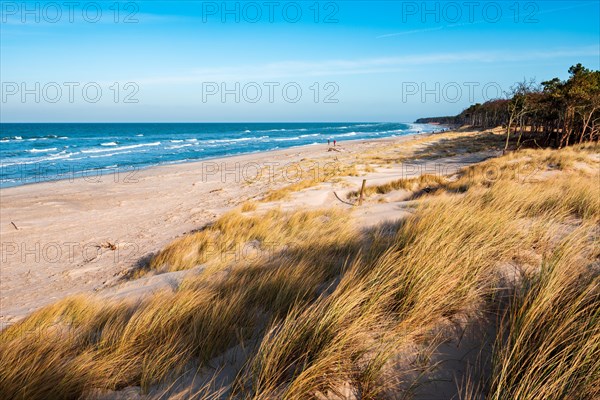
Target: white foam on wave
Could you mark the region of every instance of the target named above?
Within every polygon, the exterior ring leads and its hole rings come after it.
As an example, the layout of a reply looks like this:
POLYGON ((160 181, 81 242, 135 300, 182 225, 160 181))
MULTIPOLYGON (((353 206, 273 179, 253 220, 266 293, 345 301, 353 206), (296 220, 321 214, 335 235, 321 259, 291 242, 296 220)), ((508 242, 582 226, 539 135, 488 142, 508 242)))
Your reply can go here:
POLYGON ((380 126, 386 124, 384 123, 370 123, 366 124, 356 124, 351 126, 356 127, 361 127, 359 128, 367 127, 380 126))
POLYGON ((102 158, 114 156, 116 155, 127 154, 131 153, 133 151, 125 151, 123 152, 117 152, 104 154, 98 155, 94 155, 88 156, 91 158, 102 158))
POLYGON ((359 132, 350 132, 348 133, 336 135, 336 137, 348 137, 355 136, 359 134, 359 132))
POLYGON ((208 143, 213 144, 216 143, 231 143, 248 141, 255 140, 261 140, 269 138, 269 136, 262 136, 260 137, 248 137, 233 139, 219 139, 209 140, 205 142, 208 143))
POLYGON ((407 130, 399 129, 395 130, 390 130, 374 132, 372 133, 379 134, 399 134, 408 132, 407 130))
POLYGON ((281 132, 286 131, 288 130, 281 128, 283 129, 278 129, 262 130, 256 132, 281 132))
POLYGON ((3 142, 7 142, 15 140, 22 140, 22 137, 20 136, 14 136, 12 137, 4 137, 0 140, 3 142))
POLYGON ((102 143, 99 145, 104 146, 115 146, 119 145, 115 142, 105 142, 107 143, 102 143))
POLYGON ((176 145, 165 148, 167 149, 177 149, 187 147, 194 146, 191 144, 185 144, 181 145, 176 145))
POLYGON ((157 146, 161 144, 161 142, 153 142, 151 143, 147 143, 134 145, 124 146, 114 148, 106 149, 93 149, 83 150, 80 152, 85 153, 98 153, 117 150, 117 151, 150 146, 157 146))
POLYGON ((44 152, 55 151, 58 149, 54 147, 55 148, 39 149, 31 149, 25 151, 32 153, 44 152))

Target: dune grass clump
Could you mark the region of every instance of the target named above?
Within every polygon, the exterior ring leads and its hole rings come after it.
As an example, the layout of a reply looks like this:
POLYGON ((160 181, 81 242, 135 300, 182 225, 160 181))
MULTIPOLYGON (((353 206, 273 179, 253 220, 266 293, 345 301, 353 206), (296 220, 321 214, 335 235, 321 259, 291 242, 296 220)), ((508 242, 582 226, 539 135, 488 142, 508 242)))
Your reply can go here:
MULTIPOLYGON (((399 190, 416 191, 431 187, 436 187, 446 182, 446 178, 443 176, 439 176, 431 174, 425 174, 412 178, 404 178, 378 185, 374 185, 366 186, 364 192, 365 196, 369 196, 379 194, 386 194, 393 191, 399 190)), ((347 196, 349 199, 358 197, 361 191, 351 191, 347 196)))
POLYGON ((197 232, 186 235, 172 242, 152 259, 149 266, 151 270, 164 272, 188 269, 204 264, 212 266, 223 266, 233 261, 244 263, 265 256, 271 256, 283 248, 294 248, 295 246, 328 245, 336 242, 340 244, 349 242, 352 230, 348 226, 349 215, 337 210, 284 212, 278 209, 272 209, 263 214, 247 216, 235 210, 225 214, 214 223, 197 232))
POLYGON ((287 199, 293 193, 330 181, 336 181, 345 176, 358 176, 359 174, 355 164, 348 164, 336 161, 325 163, 321 165, 317 164, 302 165, 298 164, 300 169, 294 172, 290 177, 288 172, 283 172, 283 175, 293 182, 280 188, 269 191, 263 199, 263 201, 269 202, 287 199))
POLYGON ((287 185, 281 188, 270 191, 264 198, 263 200, 267 202, 271 202, 280 200, 288 198, 291 194, 317 185, 323 181, 315 179, 310 179, 305 179, 298 182, 287 185))
POLYGON ((570 234, 543 262, 540 270, 526 274, 515 286, 504 309, 493 352, 492 373, 483 391, 471 390, 466 398, 497 400, 510 398, 537 399, 592 399, 600 396, 600 289, 600 278, 598 272, 591 267, 590 260, 598 260, 600 242, 597 237, 590 236, 591 225, 583 225, 570 234))
POLYGON ((259 206, 255 203, 257 202, 249 201, 245 201, 247 202, 242 203, 241 208, 241 212, 246 213, 244 212, 249 212, 256 211, 258 207, 259 206))

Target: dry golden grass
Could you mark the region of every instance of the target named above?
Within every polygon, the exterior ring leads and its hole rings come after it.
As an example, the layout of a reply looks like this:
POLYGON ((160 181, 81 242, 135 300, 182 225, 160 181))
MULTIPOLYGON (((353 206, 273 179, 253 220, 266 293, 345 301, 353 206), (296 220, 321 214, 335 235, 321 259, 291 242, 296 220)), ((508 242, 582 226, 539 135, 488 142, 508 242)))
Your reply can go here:
POLYGON ((247 201, 241 204, 241 211, 243 212, 247 212, 256 211, 258 206, 257 206, 256 202, 251 201, 247 201))
POLYGON ((285 247, 308 246, 312 244, 325 246, 350 240, 351 232, 347 224, 349 215, 337 210, 319 211, 302 211, 287 213, 276 209, 272 209, 261 215, 245 216, 235 210, 225 214, 214 223, 195 233, 186 235, 170 244, 151 260, 150 269, 161 272, 174 271, 192 268, 204 264, 215 266, 223 266, 233 261, 243 264, 256 260, 264 256, 272 256, 285 247))
POLYGON ((466 129, 428 135, 416 136, 409 141, 400 143, 381 146, 367 150, 356 158, 361 162, 367 164, 371 163, 383 165, 398 164, 407 161, 414 161, 418 159, 435 159, 460 154, 494 150, 502 150, 506 136, 500 131, 496 130, 482 132, 466 129))
POLYGON ((317 185, 323 181, 316 179, 305 179, 295 183, 271 191, 265 196, 263 200, 267 202, 277 201, 288 198, 291 194, 307 188, 309 188, 317 185))
POLYGON ((530 399, 591 399, 600 397, 600 306, 600 279, 597 272, 590 271, 589 260, 581 256, 595 247, 597 252, 600 240, 589 237, 591 227, 584 225, 571 234, 544 262, 540 271, 528 275, 517 285, 504 316, 496 343, 490 389, 486 398, 496 400, 509 398, 530 399))
POLYGON ((431 204, 417 217, 411 218, 400 228, 393 246, 371 263, 359 261, 354 264, 331 295, 320 299, 310 307, 290 313, 284 321, 273 325, 251 365, 247 386, 252 391, 243 395, 255 398, 301 398, 308 393, 335 393, 348 381, 356 393, 365 396, 387 388, 378 379, 383 366, 398 346, 426 334, 440 318, 473 309, 493 285, 492 267, 495 262, 510 257, 511 246, 525 238, 514 234, 515 227, 509 216, 488 210, 484 213, 495 219, 483 220, 469 208, 463 207, 460 200, 440 199, 438 204, 431 204), (495 231, 488 228, 494 224, 502 228, 495 231))
MULTIPOLYGON (((518 152, 465 169, 454 182, 432 177, 389 185, 416 191, 424 184, 436 186, 436 196, 423 195, 415 214, 398 224, 362 235, 353 228, 348 213, 333 210, 284 213, 278 209, 247 217, 236 210, 223 216, 212 225, 174 241, 151 262, 152 270, 173 271, 207 264, 203 273, 186 279, 177 289, 158 292, 136 303, 108 302, 78 296, 42 309, 0 333, 0 398, 23 399, 82 398, 98 389, 118 389, 139 384, 145 391, 160 383, 169 383, 186 372, 206 365, 209 360, 235 346, 248 346, 251 356, 226 395, 236 398, 273 399, 297 399, 355 395, 360 398, 381 398, 401 388, 390 386, 387 373, 403 374, 394 369, 392 359, 411 342, 434 347, 442 339, 435 331, 440 322, 462 315, 472 316, 488 309, 499 309, 502 316, 490 380, 478 383, 487 399, 597 398, 600 367, 600 306, 597 229, 600 217, 598 165, 589 156, 598 153, 597 144, 555 151, 533 150, 518 152), (500 295, 508 289, 500 266, 517 260, 514 254, 524 250, 539 252, 545 261, 514 283, 507 306, 500 295), (235 248, 251 243, 253 257, 239 258, 235 248), (590 164, 589 172, 575 168, 578 161, 590 164)), ((209 398, 224 387, 202 390, 196 398, 209 398)))
MULTIPOLYGON (((8 363, 0 368, 0 398, 77 398, 92 389, 116 389, 131 385, 140 385, 144 389, 182 373, 197 363, 201 365, 230 347, 256 334, 265 323, 258 316, 273 317, 285 314, 292 305, 314 299, 322 285, 339 275, 345 259, 357 250, 356 235, 347 223, 347 217, 335 211, 285 213, 273 210, 259 217, 244 217, 237 213, 225 215, 209 231, 223 236, 222 243, 277 239, 273 252, 244 262, 231 260, 229 273, 220 277, 208 272, 186 280, 176 291, 162 291, 138 303, 108 303, 88 298, 74 298, 65 300, 36 312, 22 322, 2 332, 0 336, 0 356, 8 363)), ((157 258, 161 265, 176 265, 180 269, 179 257, 188 245, 194 248, 205 243, 205 236, 200 232, 181 239, 170 246, 157 258)))
MULTIPOLYGON (((377 194, 386 194, 393 191, 402 189, 410 191, 416 191, 431 187, 436 187, 446 182, 446 177, 430 174, 423 174, 413 178, 404 178, 385 183, 385 184, 366 186, 364 192, 365 197, 377 194)), ((351 191, 347 196, 349 199, 359 197, 360 191, 351 191)))
POLYGON ((359 174, 355 163, 332 162, 322 164, 312 163, 307 165, 300 163, 297 166, 301 172, 298 172, 295 176, 294 182, 277 189, 271 191, 264 197, 263 201, 269 202, 276 201, 288 198, 291 194, 308 188, 313 187, 325 182, 334 182, 345 176, 358 176, 359 174))

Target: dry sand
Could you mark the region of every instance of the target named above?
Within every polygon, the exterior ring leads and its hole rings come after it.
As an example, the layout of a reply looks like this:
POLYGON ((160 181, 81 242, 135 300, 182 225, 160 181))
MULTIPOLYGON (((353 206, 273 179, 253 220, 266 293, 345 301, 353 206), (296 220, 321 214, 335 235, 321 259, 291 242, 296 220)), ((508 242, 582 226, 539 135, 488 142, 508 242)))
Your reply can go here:
MULTIPOLYGON (((150 168, 133 173, 125 171, 102 176, 42 183, 0 190, 1 208, 0 328, 21 319, 34 310, 72 294, 96 292, 104 296, 139 296, 181 280, 189 271, 151 276, 128 282, 124 278, 125 274, 176 237, 203 226, 247 200, 259 200, 271 189, 288 185, 295 180, 293 163, 309 160, 324 169, 333 162, 354 163, 363 153, 393 148, 422 148, 421 136, 377 140, 344 142, 334 151, 328 151, 327 145, 316 145, 182 164, 150 168)), ((286 209, 339 206, 354 210, 357 223, 366 227, 387 220, 397 220, 411 211, 398 191, 383 202, 368 202, 360 208, 341 203, 335 198, 334 191, 343 199, 348 191, 357 189, 364 178, 373 184, 428 172, 432 165, 450 175, 464 165, 480 161, 491 154, 473 153, 431 160, 415 160, 410 169, 401 164, 392 164, 361 175, 323 184, 293 194, 290 199, 279 201, 276 205, 286 209)), ((259 203, 259 210, 275 206, 271 203, 259 203)))

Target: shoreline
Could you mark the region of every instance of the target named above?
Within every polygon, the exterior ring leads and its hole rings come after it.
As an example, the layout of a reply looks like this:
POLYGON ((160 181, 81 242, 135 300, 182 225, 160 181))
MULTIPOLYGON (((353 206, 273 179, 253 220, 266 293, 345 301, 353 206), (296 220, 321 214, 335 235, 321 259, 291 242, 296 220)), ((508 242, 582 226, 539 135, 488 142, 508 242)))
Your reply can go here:
MULTIPOLYGON (((140 172, 145 172, 158 169, 184 165, 197 164, 199 165, 208 161, 213 162, 220 160, 227 160, 238 157, 243 158, 254 155, 269 154, 275 154, 291 150, 307 150, 321 145, 325 146, 326 144, 307 144, 283 148, 235 154, 192 160, 182 160, 169 163, 150 165, 132 169, 133 171, 140 172)), ((66 181, 73 183, 84 181, 88 179, 96 177, 96 175, 85 175, 81 176, 69 176, 62 178, 32 182, 23 183, 15 186, 4 187, 0 187, 0 193, 4 194, 5 192, 22 188, 38 185, 53 184, 66 181)), ((388 141, 396 142, 399 139, 420 136, 426 137, 427 136, 437 134, 442 132, 422 132, 418 133, 410 133, 405 135, 384 137, 372 139, 354 139, 338 141, 338 147, 341 143, 350 144, 361 142, 377 142, 382 143, 388 141)), ((115 170, 118 174, 120 169, 125 169, 123 173, 127 172, 127 166, 110 169, 107 168, 95 170, 83 171, 80 173, 98 171, 103 171, 107 173, 99 176, 111 176, 115 170)), ((94 182, 85 182, 88 183, 96 183, 94 182)))
MULTIPOLYGON (((328 164, 352 166, 366 153, 377 154, 381 151, 400 151, 395 146, 406 142, 408 151, 414 147, 410 144, 435 133, 420 133, 394 137, 350 140, 339 143, 339 151, 332 151, 326 146, 309 145, 147 168, 139 171, 131 182, 109 176, 99 182, 90 182, 83 178, 38 183, 2 189, 2 206, 0 210, 3 263, 0 282, 0 325, 11 324, 43 306, 72 295, 81 294, 104 293, 124 283, 123 277, 162 249, 174 239, 215 221, 218 217, 248 201, 259 201, 261 211, 271 207, 315 209, 342 206, 334 197, 334 191, 341 195, 359 185, 364 173, 327 181, 293 195, 290 201, 263 201, 267 194, 289 186, 293 181, 284 179, 281 167, 309 164, 324 171, 328 164), (277 165, 270 175, 252 181, 239 176, 239 171, 248 166, 264 168, 270 165, 277 165)), ((390 180, 400 172, 397 165, 394 169, 382 168, 377 172, 367 174, 371 182, 390 180)), ((388 212, 373 211, 363 215, 362 221, 390 217, 388 212)))

